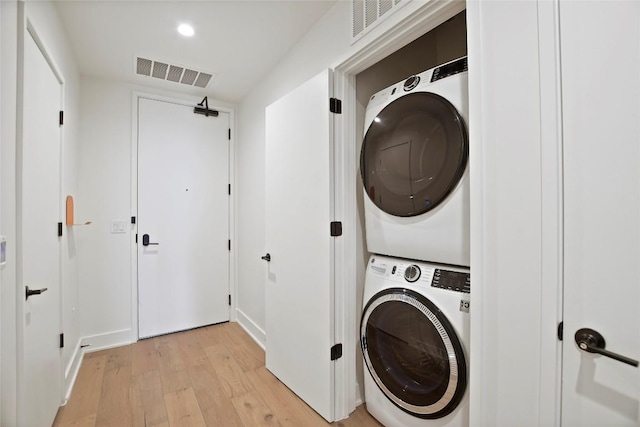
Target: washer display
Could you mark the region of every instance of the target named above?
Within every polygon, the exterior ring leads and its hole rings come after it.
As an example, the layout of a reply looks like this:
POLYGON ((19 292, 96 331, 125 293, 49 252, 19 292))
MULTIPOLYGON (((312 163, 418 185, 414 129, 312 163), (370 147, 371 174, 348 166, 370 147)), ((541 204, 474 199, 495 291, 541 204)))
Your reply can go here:
POLYGON ((468 108, 466 58, 462 58, 415 76, 377 93, 370 99, 365 118, 365 134, 361 152, 360 169, 365 192, 365 218, 367 247, 370 252, 426 261, 469 266, 469 205, 468 160, 469 145, 466 123, 468 108))
POLYGON ((368 411, 385 425, 458 427, 468 425, 467 373, 468 369, 467 349, 469 341, 469 293, 470 274, 468 270, 413 262, 372 255, 367 269, 364 305, 360 330, 360 337, 365 366, 365 398, 368 411), (447 277, 446 286, 441 279, 447 277))

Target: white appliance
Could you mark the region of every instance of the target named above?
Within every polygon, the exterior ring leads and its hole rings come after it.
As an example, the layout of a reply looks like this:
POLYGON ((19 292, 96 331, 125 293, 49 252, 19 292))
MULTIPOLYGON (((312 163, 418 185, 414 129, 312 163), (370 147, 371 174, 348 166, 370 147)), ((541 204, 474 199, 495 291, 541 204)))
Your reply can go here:
POLYGON ((385 426, 422 427, 465 427, 469 425, 468 360, 470 325, 469 319, 470 297, 470 269, 424 263, 373 255, 370 259, 366 270, 363 309, 360 328, 360 340, 365 364, 364 381, 366 409, 385 426))
POLYGON ((464 266, 470 266, 470 244, 469 240, 470 220, 469 209, 468 134, 467 130, 468 106, 467 59, 464 57, 411 77, 373 95, 367 107, 365 118, 365 133, 361 153, 361 172, 364 188, 366 239, 369 252, 425 261, 464 266))

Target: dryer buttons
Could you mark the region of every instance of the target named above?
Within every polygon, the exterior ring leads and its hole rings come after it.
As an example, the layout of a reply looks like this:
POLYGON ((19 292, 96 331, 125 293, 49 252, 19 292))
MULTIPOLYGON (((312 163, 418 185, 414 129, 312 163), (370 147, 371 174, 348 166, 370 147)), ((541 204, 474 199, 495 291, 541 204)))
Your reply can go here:
POLYGON ((415 282, 420 278, 421 272, 420 268, 416 265, 409 265, 406 269, 404 275, 406 280, 411 283, 415 282))
POLYGON ((414 75, 414 76, 409 77, 404 83, 404 89, 405 91, 409 91, 415 88, 418 84, 420 80, 419 76, 414 75))

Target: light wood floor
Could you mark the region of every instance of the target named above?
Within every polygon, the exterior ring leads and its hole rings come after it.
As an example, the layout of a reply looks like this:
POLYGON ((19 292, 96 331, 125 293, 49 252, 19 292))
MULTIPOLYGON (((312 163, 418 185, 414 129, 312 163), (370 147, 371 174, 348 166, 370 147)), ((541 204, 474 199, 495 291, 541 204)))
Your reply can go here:
MULTIPOLYGON (((144 340, 131 345, 86 354, 69 402, 59 410, 54 426, 111 426, 115 427, 138 426, 180 427, 185 426, 292 426, 301 427, 330 425, 266 370, 263 350, 235 323, 228 323, 144 340)), ((333 424, 340 426, 381 426, 366 411, 363 404, 348 419, 333 424)))

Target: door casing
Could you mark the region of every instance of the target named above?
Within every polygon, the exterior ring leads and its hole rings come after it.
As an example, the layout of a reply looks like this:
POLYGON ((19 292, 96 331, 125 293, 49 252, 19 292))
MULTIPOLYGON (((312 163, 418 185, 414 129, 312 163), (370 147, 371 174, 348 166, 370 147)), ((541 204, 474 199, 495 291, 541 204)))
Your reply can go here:
POLYGON ((335 155, 335 217, 343 222, 344 237, 335 240, 335 259, 340 261, 335 263, 335 341, 343 344, 343 357, 336 361, 335 374, 334 412, 336 420, 345 418, 361 403, 364 396, 359 395, 356 382, 356 358, 361 357, 358 351, 358 321, 360 313, 356 313, 357 297, 358 264, 362 258, 358 252, 358 237, 356 232, 358 211, 357 195, 359 155, 357 148, 356 75, 457 14, 465 9, 465 1, 439 1, 432 0, 425 2, 409 2, 397 13, 354 44, 354 48, 347 57, 330 67, 334 70, 334 96, 342 101, 342 115, 334 121, 335 155), (366 40, 366 44, 358 45, 366 40))

